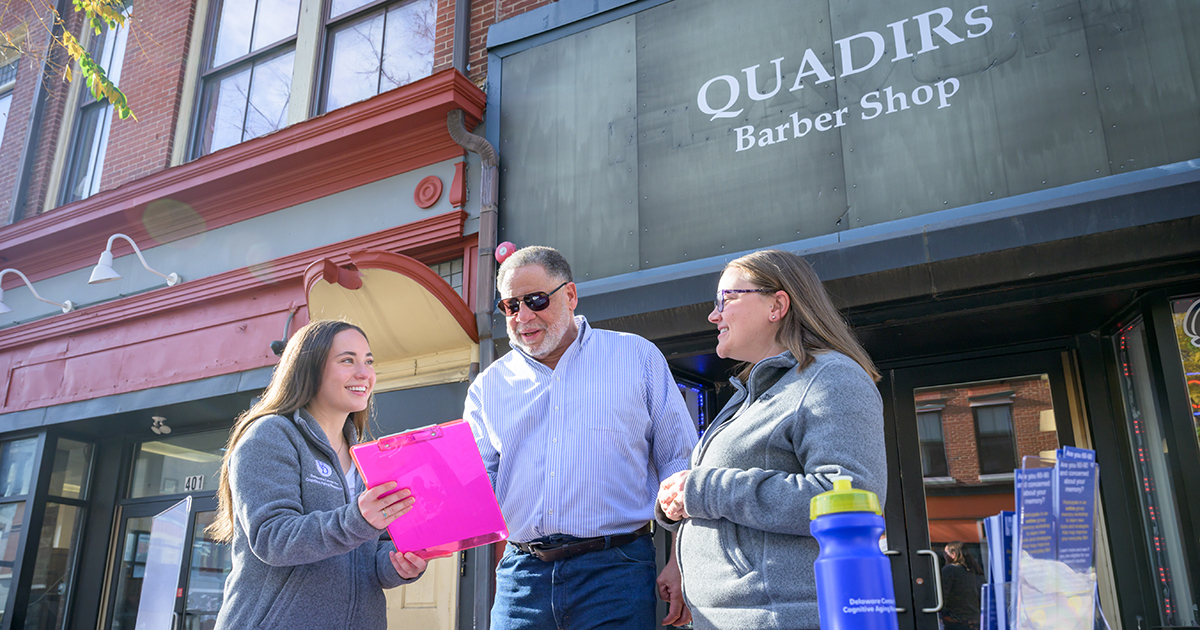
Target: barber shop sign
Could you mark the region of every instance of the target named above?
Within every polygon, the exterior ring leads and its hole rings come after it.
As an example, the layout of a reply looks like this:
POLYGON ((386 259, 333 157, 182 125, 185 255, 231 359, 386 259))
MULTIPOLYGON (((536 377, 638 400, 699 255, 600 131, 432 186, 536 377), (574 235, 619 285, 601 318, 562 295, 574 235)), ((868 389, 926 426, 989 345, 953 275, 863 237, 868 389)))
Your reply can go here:
MULTIPOLYGON (((821 63, 811 47, 797 57, 780 56, 767 62, 767 72, 773 72, 774 78, 766 83, 770 90, 760 89, 760 63, 741 69, 740 73, 715 75, 700 86, 695 99, 699 110, 712 121, 741 117, 748 103, 770 100, 785 89, 785 76, 796 75, 787 91, 797 92, 868 71, 881 63, 893 64, 986 35, 994 27, 986 5, 979 5, 958 16, 950 7, 942 7, 833 41, 840 64, 836 76, 821 63)), ((735 127, 735 153, 765 147, 846 126, 857 121, 871 121, 916 107, 949 108, 961 85, 957 78, 947 77, 909 90, 895 89, 889 86, 863 94, 855 106, 847 106, 813 115, 804 115, 800 110, 781 115, 769 124, 758 126, 751 124, 735 127)))

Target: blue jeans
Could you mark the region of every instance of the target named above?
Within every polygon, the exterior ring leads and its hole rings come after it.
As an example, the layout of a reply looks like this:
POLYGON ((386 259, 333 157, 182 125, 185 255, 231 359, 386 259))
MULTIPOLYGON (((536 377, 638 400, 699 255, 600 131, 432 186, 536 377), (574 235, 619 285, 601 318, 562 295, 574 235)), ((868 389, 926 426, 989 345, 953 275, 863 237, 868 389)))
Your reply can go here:
POLYGON ((497 590, 491 618, 491 629, 497 630, 649 630, 655 627, 655 590, 656 570, 654 546, 651 536, 642 536, 627 545, 588 553, 557 562, 544 562, 509 545, 497 569, 497 590))

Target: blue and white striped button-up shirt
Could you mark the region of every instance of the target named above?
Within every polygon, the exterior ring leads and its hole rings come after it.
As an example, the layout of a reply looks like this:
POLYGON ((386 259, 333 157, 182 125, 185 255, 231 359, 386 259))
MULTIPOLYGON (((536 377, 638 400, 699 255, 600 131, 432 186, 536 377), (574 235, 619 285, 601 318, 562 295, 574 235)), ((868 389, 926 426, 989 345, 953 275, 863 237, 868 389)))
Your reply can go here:
POLYGON ((688 457, 697 440, 696 430, 663 355, 652 343, 636 335, 591 329, 583 316, 575 316, 579 333, 553 370, 515 349, 488 367, 470 386, 463 414, 471 426, 513 541, 525 542, 551 534, 593 537, 634 531, 654 518, 653 504, 660 481, 688 466, 688 457))

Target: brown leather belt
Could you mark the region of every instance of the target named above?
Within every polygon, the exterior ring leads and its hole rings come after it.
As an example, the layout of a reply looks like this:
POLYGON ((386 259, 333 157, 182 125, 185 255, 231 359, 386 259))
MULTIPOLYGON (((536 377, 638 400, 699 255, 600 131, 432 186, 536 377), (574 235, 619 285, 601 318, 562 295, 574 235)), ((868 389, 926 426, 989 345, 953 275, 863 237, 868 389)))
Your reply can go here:
POLYGON ((557 543, 549 543, 539 540, 522 543, 510 541, 512 545, 522 552, 532 555, 545 562, 553 562, 570 558, 586 553, 625 545, 634 541, 640 536, 650 534, 652 530, 652 524, 648 521, 644 526, 633 532, 624 534, 591 538, 569 540, 557 543))

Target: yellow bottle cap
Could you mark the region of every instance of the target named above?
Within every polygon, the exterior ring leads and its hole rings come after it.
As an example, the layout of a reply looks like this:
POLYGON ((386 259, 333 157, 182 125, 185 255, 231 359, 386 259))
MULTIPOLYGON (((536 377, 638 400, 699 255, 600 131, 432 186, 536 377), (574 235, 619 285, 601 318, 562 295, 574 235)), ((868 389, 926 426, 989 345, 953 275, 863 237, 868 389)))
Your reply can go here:
POLYGON ((836 476, 832 478, 834 489, 820 494, 812 498, 810 504, 810 521, 825 514, 848 512, 872 512, 878 515, 882 515, 882 511, 876 494, 869 491, 851 488, 851 482, 852 478, 848 476, 836 476))

